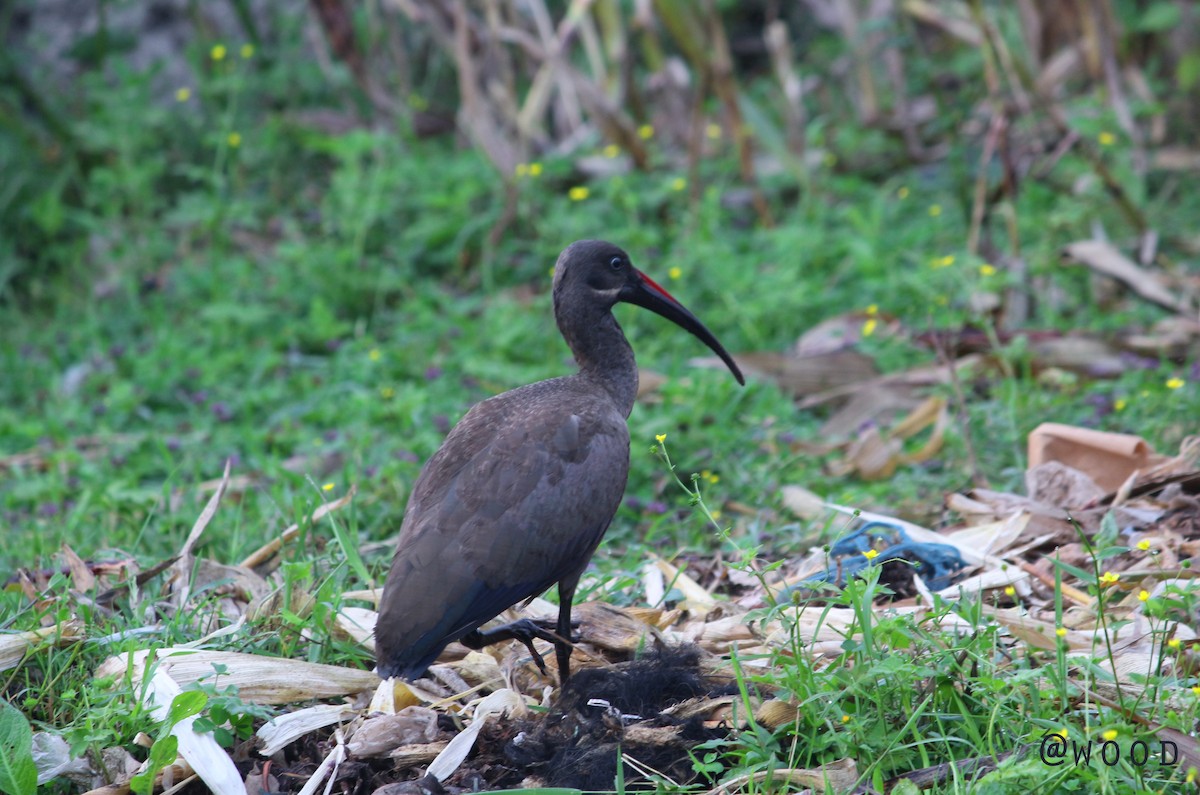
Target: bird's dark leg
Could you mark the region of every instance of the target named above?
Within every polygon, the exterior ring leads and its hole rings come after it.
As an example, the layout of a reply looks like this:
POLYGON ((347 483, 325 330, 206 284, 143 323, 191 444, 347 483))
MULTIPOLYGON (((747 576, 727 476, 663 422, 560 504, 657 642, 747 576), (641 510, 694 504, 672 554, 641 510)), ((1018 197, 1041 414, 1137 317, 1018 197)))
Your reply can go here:
POLYGON ((578 579, 577 575, 566 580, 560 581, 558 585, 559 599, 559 612, 556 630, 559 637, 554 642, 560 682, 560 688, 566 684, 570 674, 570 657, 575 639, 572 633, 573 624, 571 618, 573 598, 578 579))
MULTIPOLYGON (((486 631, 474 630, 461 637, 460 642, 469 649, 479 650, 486 646, 509 640, 519 641, 528 649, 535 663, 544 675, 548 673, 543 659, 532 644, 535 639, 545 640, 554 644, 557 650, 563 638, 539 622, 529 619, 521 619, 486 631)), ((559 627, 561 625, 561 609, 559 627)))

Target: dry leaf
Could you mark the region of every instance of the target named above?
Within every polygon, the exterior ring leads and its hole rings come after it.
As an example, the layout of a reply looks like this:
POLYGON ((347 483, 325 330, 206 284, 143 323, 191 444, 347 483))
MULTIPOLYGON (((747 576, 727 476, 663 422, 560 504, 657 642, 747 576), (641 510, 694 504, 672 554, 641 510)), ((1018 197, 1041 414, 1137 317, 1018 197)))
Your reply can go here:
POLYGON ((1081 509, 1103 497, 1105 493, 1089 475, 1059 461, 1050 461, 1029 467, 1025 474, 1026 491, 1032 500, 1068 509, 1081 509))
POLYGON ((291 743, 311 732, 333 724, 349 720, 358 714, 357 710, 342 704, 320 704, 292 711, 275 717, 263 725, 256 733, 259 744, 259 753, 263 756, 272 756, 291 743))
POLYGON ((395 714, 370 716, 354 728, 347 742, 347 749, 353 757, 361 759, 382 756, 403 745, 423 745, 434 741, 439 737, 438 713, 426 707, 410 706, 395 714))
POLYGON ((380 682, 373 693, 367 711, 371 713, 394 714, 407 707, 435 701, 437 697, 414 689, 412 685, 400 679, 394 677, 380 682))
POLYGON ((81 620, 73 619, 37 630, 8 634, 0 634, 0 671, 5 671, 15 667, 24 659, 26 654, 35 651, 45 643, 56 645, 64 645, 81 640, 85 637, 84 626, 81 620))
POLYGON ((374 653, 375 649, 374 630, 378 615, 377 611, 365 608, 350 606, 345 606, 340 609, 335 618, 335 633, 354 641, 374 653))
POLYGON ((1034 368, 1040 373, 1052 370, 1065 370, 1092 378, 1114 378, 1129 370, 1129 365, 1117 348, 1105 341, 1080 335, 1061 336, 1030 340, 1031 351, 1034 368))
POLYGON ((888 432, 881 431, 878 426, 872 425, 861 430, 857 439, 849 445, 842 460, 830 465, 834 474, 843 475, 853 473, 866 480, 877 480, 891 477, 900 466, 924 462, 938 453, 943 446, 945 429, 949 424, 949 413, 944 398, 932 397, 923 401, 888 432), (903 441, 931 426, 931 436, 921 448, 911 453, 903 452, 903 441))
POLYGON ((662 571, 668 582, 668 587, 677 589, 686 597, 680 608, 700 616, 704 616, 715 607, 716 601, 714 597, 681 569, 655 555, 650 557, 662 571))
POLYGON ((851 438, 867 424, 885 416, 890 416, 899 411, 910 411, 920 403, 920 399, 916 397, 915 388, 901 385, 864 389, 853 394, 848 401, 823 423, 817 435, 820 439, 840 442, 845 439, 851 438))
POLYGON ((96 580, 88 566, 67 544, 63 543, 60 549, 70 571, 72 586, 77 592, 90 593, 96 586, 96 580))
POLYGON ((172 600, 176 609, 186 606, 190 598, 192 587, 192 573, 194 560, 192 550, 214 515, 219 505, 229 480, 232 464, 232 457, 226 461, 221 482, 208 501, 193 526, 182 547, 172 568, 171 580, 178 584, 172 600))
POLYGON ((502 689, 491 694, 478 703, 474 711, 471 724, 463 731, 454 737, 429 767, 428 774, 443 782, 460 766, 472 749, 477 737, 489 717, 510 714, 519 715, 525 712, 525 701, 517 692, 507 689, 502 689))
MULTIPOLYGON (((747 376, 770 379, 791 394, 801 397, 834 389, 841 389, 876 378, 879 372, 871 358, 854 350, 842 350, 834 352, 800 357, 770 352, 741 353, 735 358, 747 376)), ((706 367, 725 366, 717 357, 700 357, 690 361, 694 365, 706 367)))
MULTIPOLYGON (((235 685, 243 701, 260 704, 281 704, 347 695, 375 689, 380 681, 374 673, 336 666, 311 663, 299 660, 233 652, 199 651, 182 647, 168 647, 153 650, 161 671, 165 669, 174 681, 186 685, 213 676, 215 664, 226 667, 220 678, 222 685, 235 685)), ((137 681, 145 669, 146 658, 153 652, 146 649, 109 658, 97 668, 96 677, 111 676, 119 680, 128 673, 137 681)))
POLYGON ((1102 274, 1121 281, 1145 299, 1175 312, 1186 315, 1193 312, 1192 303, 1181 292, 1181 285, 1169 283, 1165 275, 1158 271, 1141 267, 1128 258, 1109 242, 1101 240, 1086 240, 1069 244, 1065 249, 1066 255, 1102 274))
POLYGON ((815 519, 825 514, 826 510, 824 499, 812 492, 800 486, 794 485, 786 485, 781 488, 781 500, 784 506, 799 518, 810 520, 815 519))
MULTIPOLYGON (((340 729, 335 729, 333 736, 334 743, 332 748, 299 792, 299 795, 313 795, 324 780, 328 777, 331 785, 337 780, 337 771, 346 758, 346 752, 343 734, 340 729)), ((332 785, 325 789, 325 795, 329 795, 332 789, 332 785)))
MULTIPOLYGON (((297 536, 300 530, 301 524, 293 524, 284 530, 279 537, 267 543, 241 561, 240 565, 245 568, 254 569, 268 562, 283 545, 297 536)), ((350 503, 355 495, 357 490, 356 485, 352 485, 345 495, 336 500, 323 504, 314 510, 305 526, 310 527, 315 525, 320 519, 350 503)))
MULTIPOLYGON (((848 758, 810 769, 779 768, 761 771, 736 777, 709 791, 704 795, 737 795, 744 791, 758 791, 760 787, 748 786, 766 782, 785 783, 790 788, 805 788, 815 792, 835 793, 849 791, 858 781, 858 772, 854 760, 848 758)), ((763 787, 763 791, 775 791, 770 787, 763 787)))
POLYGON ((621 608, 606 603, 593 601, 575 605, 572 612, 572 618, 580 623, 578 633, 585 643, 600 649, 627 655, 632 654, 643 648, 654 648, 663 644, 657 628, 640 620, 621 608))

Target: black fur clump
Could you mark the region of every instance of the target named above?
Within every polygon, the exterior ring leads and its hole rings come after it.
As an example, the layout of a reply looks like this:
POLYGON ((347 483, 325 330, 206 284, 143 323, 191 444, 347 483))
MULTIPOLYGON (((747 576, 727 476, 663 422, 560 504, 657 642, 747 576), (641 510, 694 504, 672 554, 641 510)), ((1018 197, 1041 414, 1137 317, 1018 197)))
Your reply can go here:
MULTIPOLYGON (((642 658, 608 668, 583 669, 574 674, 549 714, 507 727, 503 756, 511 775, 493 785, 518 786, 532 776, 545 786, 574 788, 589 791, 611 791, 617 778, 618 750, 682 783, 697 781, 689 751, 699 744, 726 736, 727 731, 706 728, 700 718, 682 721, 661 712, 688 699, 729 694, 732 683, 704 676, 700 667, 701 652, 693 646, 659 651, 642 658), (630 736, 633 727, 672 729, 653 736, 660 741, 644 742, 630 736)), ((629 789, 654 789, 653 783, 641 778, 627 765, 623 773, 629 789)), ((638 732, 636 737, 645 738, 646 732, 638 732)))
POLYGON ((694 645, 661 650, 613 668, 588 668, 576 672, 568 682, 558 702, 558 708, 564 711, 584 709, 589 700, 605 700, 615 709, 626 715, 636 715, 649 718, 677 703, 711 693, 711 685, 703 679, 699 669, 700 653, 694 645))

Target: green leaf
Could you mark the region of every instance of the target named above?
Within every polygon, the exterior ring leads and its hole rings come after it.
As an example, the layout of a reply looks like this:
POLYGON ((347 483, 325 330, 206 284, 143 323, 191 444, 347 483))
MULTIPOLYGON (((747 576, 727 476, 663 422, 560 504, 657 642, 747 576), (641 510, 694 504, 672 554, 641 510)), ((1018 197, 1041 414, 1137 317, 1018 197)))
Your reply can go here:
POLYGON ((199 691, 184 691, 174 698, 169 709, 168 718, 168 724, 172 726, 189 717, 199 714, 207 704, 209 696, 199 691))
POLYGON ((335 538, 352 571, 365 583, 374 582, 358 551, 358 540, 343 523, 331 515, 330 519, 335 538))
POLYGON ((1168 30, 1178 25, 1182 16, 1179 7, 1174 2, 1158 2, 1148 7, 1136 24, 1137 30, 1144 32, 1156 32, 1168 30))
POLYGON ((32 732, 29 722, 21 712, 6 702, 0 702, 0 790, 9 795, 33 795, 37 787, 37 772, 32 756, 32 732))
POLYGON ((165 737, 155 742, 151 748, 149 756, 150 767, 157 771, 175 762, 178 755, 178 737, 172 734, 165 737))
POLYGON ((168 735, 156 741, 151 748, 146 769, 129 780, 130 788, 139 795, 151 795, 155 778, 159 771, 176 760, 178 753, 178 738, 174 735, 168 735))
POLYGON ((1190 52, 1183 55, 1179 60, 1176 71, 1176 79, 1178 88, 1182 91, 1189 91, 1200 82, 1200 52, 1190 52))

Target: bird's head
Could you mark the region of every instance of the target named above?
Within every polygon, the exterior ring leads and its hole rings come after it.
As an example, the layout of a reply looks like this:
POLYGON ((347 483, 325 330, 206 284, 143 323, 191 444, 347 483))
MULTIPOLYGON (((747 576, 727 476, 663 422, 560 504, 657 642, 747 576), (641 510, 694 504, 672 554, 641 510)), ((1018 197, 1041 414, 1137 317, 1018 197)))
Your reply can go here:
POLYGON ((744 384, 744 378, 735 361, 715 337, 694 315, 663 288, 633 266, 628 254, 617 246, 601 240, 582 240, 571 244, 559 256, 555 268, 553 291, 556 311, 568 305, 588 305, 607 310, 619 302, 627 302, 650 310, 671 321, 700 339, 722 359, 740 384, 744 384))

